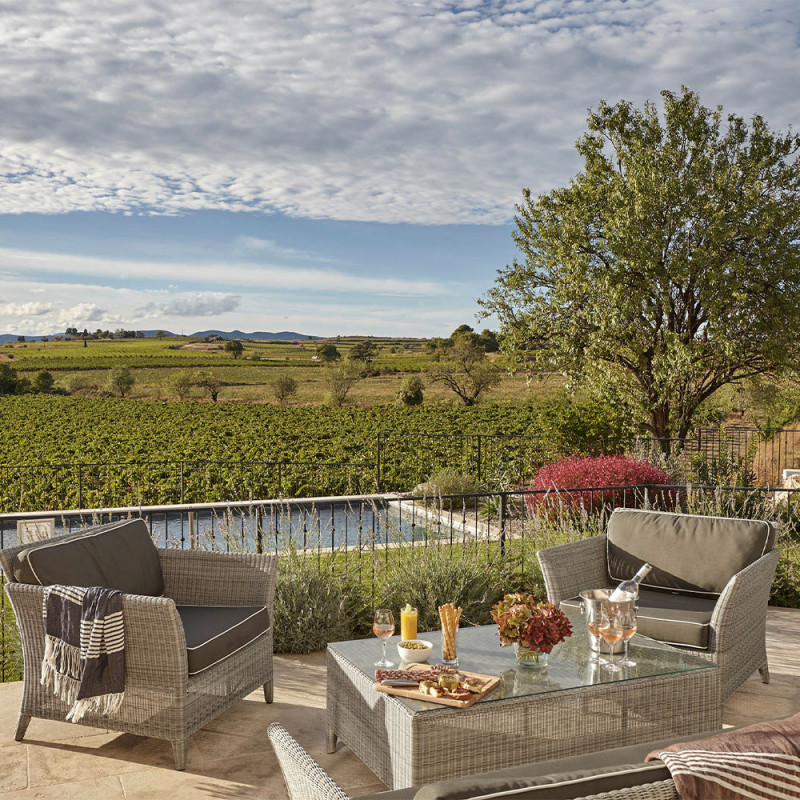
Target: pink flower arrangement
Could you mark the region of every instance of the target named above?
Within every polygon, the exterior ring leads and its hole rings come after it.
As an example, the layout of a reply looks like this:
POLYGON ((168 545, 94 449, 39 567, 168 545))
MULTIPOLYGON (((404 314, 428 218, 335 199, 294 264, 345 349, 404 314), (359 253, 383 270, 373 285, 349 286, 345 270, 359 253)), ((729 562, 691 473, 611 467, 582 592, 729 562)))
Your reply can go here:
POLYGON ((521 647, 549 654, 554 647, 572 634, 572 625, 564 613, 550 602, 537 602, 532 595, 521 593, 508 594, 491 609, 492 618, 498 624, 498 634, 503 646, 518 642, 521 647))
MULTIPOLYGON (((643 499, 643 490, 603 488, 666 485, 672 482, 668 474, 646 461, 629 456, 611 455, 596 456, 570 456, 540 468, 529 488, 538 493, 525 495, 525 500, 530 513, 538 509, 583 508, 589 511, 597 510, 608 504, 614 506, 637 507, 643 499), (589 491, 563 491, 570 489, 581 489, 589 491)), ((650 499, 669 503, 672 493, 667 490, 650 491, 650 499)))

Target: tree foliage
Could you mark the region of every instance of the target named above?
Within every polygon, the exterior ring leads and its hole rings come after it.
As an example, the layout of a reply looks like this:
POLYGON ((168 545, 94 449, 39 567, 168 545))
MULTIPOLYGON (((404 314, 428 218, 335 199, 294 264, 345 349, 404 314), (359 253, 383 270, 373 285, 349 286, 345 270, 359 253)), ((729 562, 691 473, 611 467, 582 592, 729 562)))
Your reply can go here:
POLYGON ((328 392, 328 401, 331 406, 338 407, 344 404, 347 396, 355 383, 360 379, 360 375, 363 365, 350 361, 338 364, 331 364, 326 367, 323 380, 328 392))
POLYGON ((798 349, 792 334, 800 322, 800 136, 772 132, 759 115, 749 122, 730 114, 724 126, 722 110, 703 107, 697 95, 684 87, 680 95, 664 90, 662 115, 652 102, 639 109, 624 101, 612 106, 604 102, 588 116, 588 132, 576 143, 585 167, 567 186, 533 198, 527 189, 517 210, 515 240, 523 258, 500 271, 495 285, 481 301, 485 311, 501 319, 503 347, 519 365, 538 373, 557 371, 634 412, 667 451, 669 437, 685 437, 700 406, 721 387, 749 376, 777 371, 796 361, 798 349))
POLYGON ((238 359, 242 354, 244 350, 244 345, 238 340, 230 339, 225 342, 224 348, 223 346, 224 351, 230 353, 234 359, 238 359))
POLYGON ((298 392, 298 381, 286 373, 281 373, 273 378, 270 382, 270 387, 274 396, 280 405, 283 405, 298 392))
POLYGON ((135 379, 128 367, 117 367, 110 370, 107 379, 107 386, 108 390, 119 395, 124 398, 130 391, 135 383, 135 379))
POLYGON ((197 370, 193 376, 193 381, 194 385, 200 388, 203 393, 207 396, 215 403, 217 402, 219 393, 222 386, 222 382, 212 370, 197 370))
POLYGON ((398 393, 398 400, 402 405, 409 406, 415 406, 422 405, 424 400, 424 386, 420 377, 416 375, 409 375, 404 378, 398 393))
POLYGON ((432 382, 440 382, 453 391, 465 405, 472 406, 483 393, 500 382, 501 378, 499 370, 486 359, 483 349, 466 337, 456 337, 454 344, 446 349, 446 357, 429 369, 429 376, 432 382))
POLYGON ((351 360, 363 361, 368 366, 378 353, 379 348, 375 342, 368 339, 364 339, 355 343, 347 356, 351 360))
POLYGON ((331 362, 339 360, 341 357, 339 350, 331 343, 324 343, 316 346, 316 354, 323 362, 331 362))

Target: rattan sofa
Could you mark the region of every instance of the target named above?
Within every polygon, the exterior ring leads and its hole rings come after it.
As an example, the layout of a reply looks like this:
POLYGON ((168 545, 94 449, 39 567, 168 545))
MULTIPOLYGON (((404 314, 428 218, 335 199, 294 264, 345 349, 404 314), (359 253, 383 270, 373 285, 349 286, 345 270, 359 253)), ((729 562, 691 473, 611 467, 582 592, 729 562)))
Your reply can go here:
MULTIPOLYGON (((677 741, 698 739, 707 734, 695 734, 691 736, 641 744, 545 762, 533 763, 494 772, 460 777, 420 787, 415 787, 360 796, 360 800, 504 800, 637 800, 678 800, 678 795, 667 767, 660 761, 644 763, 647 753, 677 741)), ((349 796, 278 722, 268 727, 268 735, 282 769, 290 800, 351 800, 349 796)))
POLYGON ((170 740, 178 769, 185 769, 189 736, 261 685, 268 703, 273 702, 273 636, 272 617, 277 555, 238 554, 155 548, 144 520, 125 520, 54 538, 34 545, 20 545, 0 551, 0 561, 7 580, 6 590, 16 613, 24 651, 24 680, 23 695, 15 738, 22 741, 31 717, 63 720, 70 708, 40 684, 40 669, 44 651, 43 586, 54 583, 82 586, 99 585, 123 590, 126 673, 125 698, 119 711, 108 716, 86 715, 80 724, 170 740))
POLYGON ((769 682, 765 637, 767 607, 779 554, 775 547, 778 530, 773 522, 629 509, 615 509, 610 518, 606 534, 545 549, 537 552, 550 602, 579 608, 581 591, 612 586, 632 576, 645 561, 655 567, 642 584, 639 599, 639 632, 688 650, 720 666, 721 694, 724 701, 758 669, 765 684, 769 682))

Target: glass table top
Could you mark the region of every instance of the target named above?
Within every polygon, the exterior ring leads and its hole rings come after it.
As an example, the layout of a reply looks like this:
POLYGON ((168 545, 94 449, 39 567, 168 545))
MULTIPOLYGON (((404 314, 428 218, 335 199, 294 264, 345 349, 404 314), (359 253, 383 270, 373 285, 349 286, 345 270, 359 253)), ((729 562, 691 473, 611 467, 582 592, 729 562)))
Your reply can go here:
MULTIPOLYGON (((494 702, 508 698, 556 692, 599 684, 605 684, 704 669, 716 669, 715 665, 693 654, 636 634, 630 642, 629 654, 636 667, 622 667, 622 672, 612 673, 594 661, 596 654, 591 650, 584 617, 579 612, 565 609, 573 627, 573 634, 550 652, 547 668, 537 670, 523 668, 517 669, 513 646, 501 647, 496 625, 459 629, 457 643, 459 669, 482 674, 502 677, 500 685, 478 702, 494 702)), ((381 657, 381 642, 375 637, 369 639, 332 643, 328 647, 370 678, 374 678, 375 664, 381 657)), ((419 638, 431 641, 434 647, 428 665, 441 663, 441 631, 419 633, 419 638)), ((441 710, 449 707, 413 699, 394 697, 418 712, 441 710)), ((387 642, 387 657, 394 662, 394 668, 402 668, 396 645, 401 637, 393 636, 387 642)), ((622 658, 621 654, 614 658, 618 661, 622 658)))

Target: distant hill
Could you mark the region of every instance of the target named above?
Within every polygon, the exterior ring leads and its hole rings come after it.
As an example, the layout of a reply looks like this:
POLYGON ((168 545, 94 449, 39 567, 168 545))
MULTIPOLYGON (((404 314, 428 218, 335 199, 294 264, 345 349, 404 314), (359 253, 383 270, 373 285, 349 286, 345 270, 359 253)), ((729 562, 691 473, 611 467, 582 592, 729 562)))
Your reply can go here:
MULTIPOLYGON (((248 333, 237 330, 229 332, 217 330, 206 330, 187 335, 190 338, 201 338, 214 335, 229 339, 279 340, 317 339, 317 337, 289 331, 271 332, 254 332, 248 333)), ((66 337, 66 333, 62 332, 48 335, 25 336, 25 342, 38 342, 44 339, 52 339, 56 336, 66 337)), ((17 341, 18 336, 14 334, 0 334, 0 344, 17 341)), ((154 337, 157 332, 164 329, 141 330, 145 337, 150 338, 154 337)), ((169 336, 178 336, 174 332, 164 331, 169 336)))
POLYGON ((203 337, 216 335, 228 339, 280 340, 315 339, 320 337, 311 336, 295 332, 288 331, 272 332, 251 332, 249 333, 236 330, 229 332, 218 330, 207 330, 194 333, 189 336, 194 337, 203 337))

